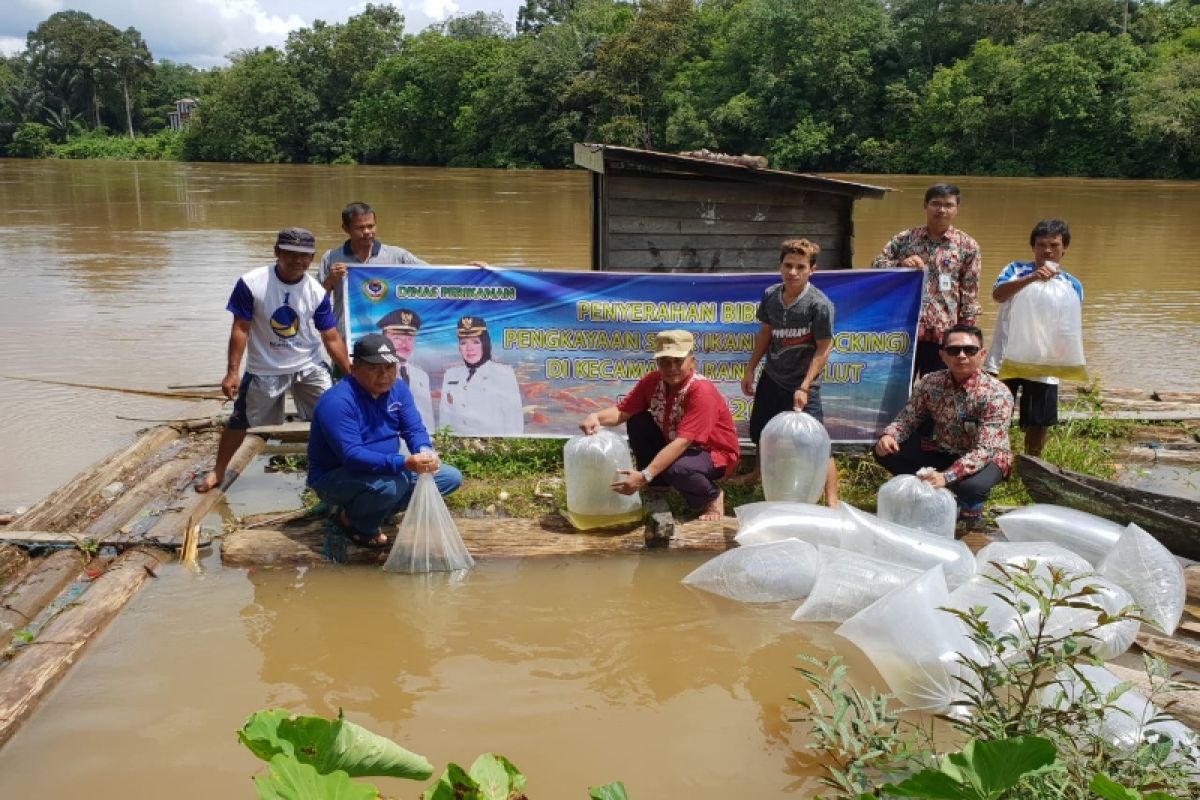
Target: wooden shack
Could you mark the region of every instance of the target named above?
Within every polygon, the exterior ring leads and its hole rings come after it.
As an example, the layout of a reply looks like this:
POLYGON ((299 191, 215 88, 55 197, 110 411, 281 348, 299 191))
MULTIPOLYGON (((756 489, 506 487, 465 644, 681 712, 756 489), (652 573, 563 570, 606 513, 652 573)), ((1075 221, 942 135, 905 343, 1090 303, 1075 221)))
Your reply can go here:
POLYGON ((817 265, 823 269, 847 269, 853 267, 853 207, 859 197, 881 198, 890 189, 824 177, 742 165, 738 163, 616 146, 576 143, 574 153, 576 164, 591 170, 592 268, 598 270, 649 272, 758 272, 776 269, 780 242, 788 238, 805 237, 822 246, 817 265))

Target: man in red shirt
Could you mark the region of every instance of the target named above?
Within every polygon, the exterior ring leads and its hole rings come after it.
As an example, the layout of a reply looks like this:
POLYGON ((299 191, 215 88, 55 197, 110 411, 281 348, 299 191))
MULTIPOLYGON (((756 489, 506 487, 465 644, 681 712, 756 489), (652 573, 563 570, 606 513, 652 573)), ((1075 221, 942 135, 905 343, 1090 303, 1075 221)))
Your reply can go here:
POLYGON ((727 402, 709 379, 696 372, 693 334, 679 329, 656 333, 654 354, 657 370, 646 375, 617 405, 589 414, 579 426, 589 436, 601 428, 625 424, 638 469, 620 471, 624 478, 611 484, 614 491, 628 495, 648 486, 675 488, 691 508, 699 511, 701 520, 720 520, 724 515, 724 493, 715 481, 732 474, 740 454, 738 438, 727 402))

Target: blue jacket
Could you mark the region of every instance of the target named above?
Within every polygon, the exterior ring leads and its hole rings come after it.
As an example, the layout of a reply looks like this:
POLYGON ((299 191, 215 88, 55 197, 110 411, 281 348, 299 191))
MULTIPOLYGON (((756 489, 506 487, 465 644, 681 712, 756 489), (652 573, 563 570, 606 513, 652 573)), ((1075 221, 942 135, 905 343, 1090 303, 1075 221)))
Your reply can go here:
POLYGON ((399 454, 399 438, 403 437, 411 453, 418 453, 422 447, 432 446, 408 386, 398 380, 388 393, 375 400, 352 376, 348 376, 322 395, 315 408, 311 425, 308 447, 309 468, 307 481, 310 486, 323 475, 339 467, 344 467, 354 472, 396 474, 404 470, 404 457, 399 454))

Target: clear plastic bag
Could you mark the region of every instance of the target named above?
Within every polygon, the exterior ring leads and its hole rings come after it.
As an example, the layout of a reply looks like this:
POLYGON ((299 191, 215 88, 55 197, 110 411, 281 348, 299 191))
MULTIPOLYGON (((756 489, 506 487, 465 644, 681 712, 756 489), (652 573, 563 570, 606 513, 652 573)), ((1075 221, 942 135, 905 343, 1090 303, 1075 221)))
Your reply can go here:
POLYGON ((816 548, 795 538, 779 541, 734 548, 714 557, 682 579, 683 583, 741 602, 755 602, 764 603, 798 599, 807 595, 811 589, 817 572, 818 556, 816 548))
POLYGON ((968 637, 965 623, 941 608, 949 605, 949 595, 942 570, 938 565, 909 583, 890 592, 843 623, 835 632, 850 641, 866 654, 901 703, 909 708, 935 713, 946 712, 963 697, 963 690, 971 674, 960 661, 960 653, 975 661, 980 659, 979 650, 968 637))
POLYGON ((1098 566, 1097 571, 1129 592, 1142 610, 1143 615, 1167 635, 1172 634, 1180 620, 1186 599, 1186 586, 1184 572, 1178 559, 1160 543, 1137 525, 1130 523, 1111 551, 1098 566))
POLYGON ((1086 512, 1051 504, 1034 504, 1003 514, 997 518, 997 523, 1008 540, 1012 542, 1053 542, 1084 557, 1094 566, 1098 565, 1116 544, 1124 530, 1122 525, 1086 512))
POLYGON ((1093 572, 1092 565, 1082 556, 1051 542, 991 542, 976 553, 977 573, 1000 577, 1002 574, 995 565, 1018 566, 1032 561, 1035 565, 1035 574, 1048 575, 1049 567, 1054 567, 1072 575, 1083 575, 1093 572))
POLYGON ((1018 378, 1035 379, 1051 377, 1085 383, 1088 378, 1083 348, 1081 303, 1073 287, 1065 278, 1055 278, 1047 281, 1038 281, 1028 285, 1009 300, 1009 333, 1000 370, 1000 379, 1018 378))
POLYGON ((821 497, 828 473, 828 463, 831 453, 830 439, 822 423, 808 414, 793 411, 780 413, 771 419, 763 429, 760 445, 760 460, 764 498, 769 501, 788 501, 814 503, 821 497))
MULTIPOLYGON (((1145 741, 1169 741, 1172 745, 1168 763, 1186 759, 1193 765, 1200 766, 1200 742, 1195 732, 1175 719, 1165 715, 1143 695, 1128 688, 1114 700, 1108 700, 1111 693, 1124 683, 1105 668, 1091 665, 1077 665, 1078 675, 1069 670, 1064 670, 1058 674, 1056 682, 1043 689, 1040 695, 1041 704, 1054 708, 1081 703, 1101 704, 1107 702, 1114 706, 1103 714, 1097 733, 1115 747, 1128 751, 1134 750, 1145 741)), ((1200 774, 1193 769, 1193 775, 1200 774)))
POLYGON ((423 473, 419 477, 400 525, 390 554, 382 569, 393 572, 420 573, 469 569, 475 563, 467 549, 431 474, 423 473))
POLYGON ((960 541, 949 539, 886 521, 843 502, 839 505, 846 519, 845 547, 893 563, 924 571, 936 565, 942 565, 946 582, 952 589, 970 579, 976 572, 975 559, 967 545, 960 541))
POLYGON ((794 538, 816 545, 827 544, 843 547, 844 517, 839 510, 813 504, 784 501, 760 501, 736 507, 734 513, 738 521, 738 533, 735 538, 739 545, 749 545, 794 538))
POLYGON ((818 548, 820 559, 816 580, 805 601, 792 615, 791 620, 810 622, 842 622, 896 588, 910 582, 921 575, 920 571, 840 548, 823 545, 818 548))
POLYGON ((935 487, 915 475, 899 475, 890 479, 880 487, 877 496, 878 518, 953 540, 958 512, 956 498, 949 490, 935 487))
POLYGON ((619 478, 618 470, 632 470, 632 462, 629 449, 622 437, 607 429, 602 429, 591 435, 577 435, 570 438, 564 446, 564 471, 566 490, 567 509, 564 515, 576 529, 582 530, 639 521, 643 515, 641 500, 637 494, 624 495, 612 490, 611 484, 619 478))

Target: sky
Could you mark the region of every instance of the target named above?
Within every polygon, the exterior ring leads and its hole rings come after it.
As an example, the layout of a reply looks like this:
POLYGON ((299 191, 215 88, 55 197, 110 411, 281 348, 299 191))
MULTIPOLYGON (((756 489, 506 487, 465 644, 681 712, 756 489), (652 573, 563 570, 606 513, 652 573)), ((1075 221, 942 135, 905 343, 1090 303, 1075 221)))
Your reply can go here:
MULTIPOLYGON (((226 54, 241 49, 283 44, 289 31, 310 26, 317 18, 329 23, 340 23, 362 10, 366 3, 343 0, 0 0, 0 53, 11 55, 24 49, 27 33, 56 11, 77 10, 108 22, 121 30, 132 26, 141 32, 156 60, 165 59, 204 68, 228 64, 226 54)), ((405 30, 414 33, 454 15, 481 11, 502 13, 512 27, 522 0, 390 0, 405 15, 405 30)))

